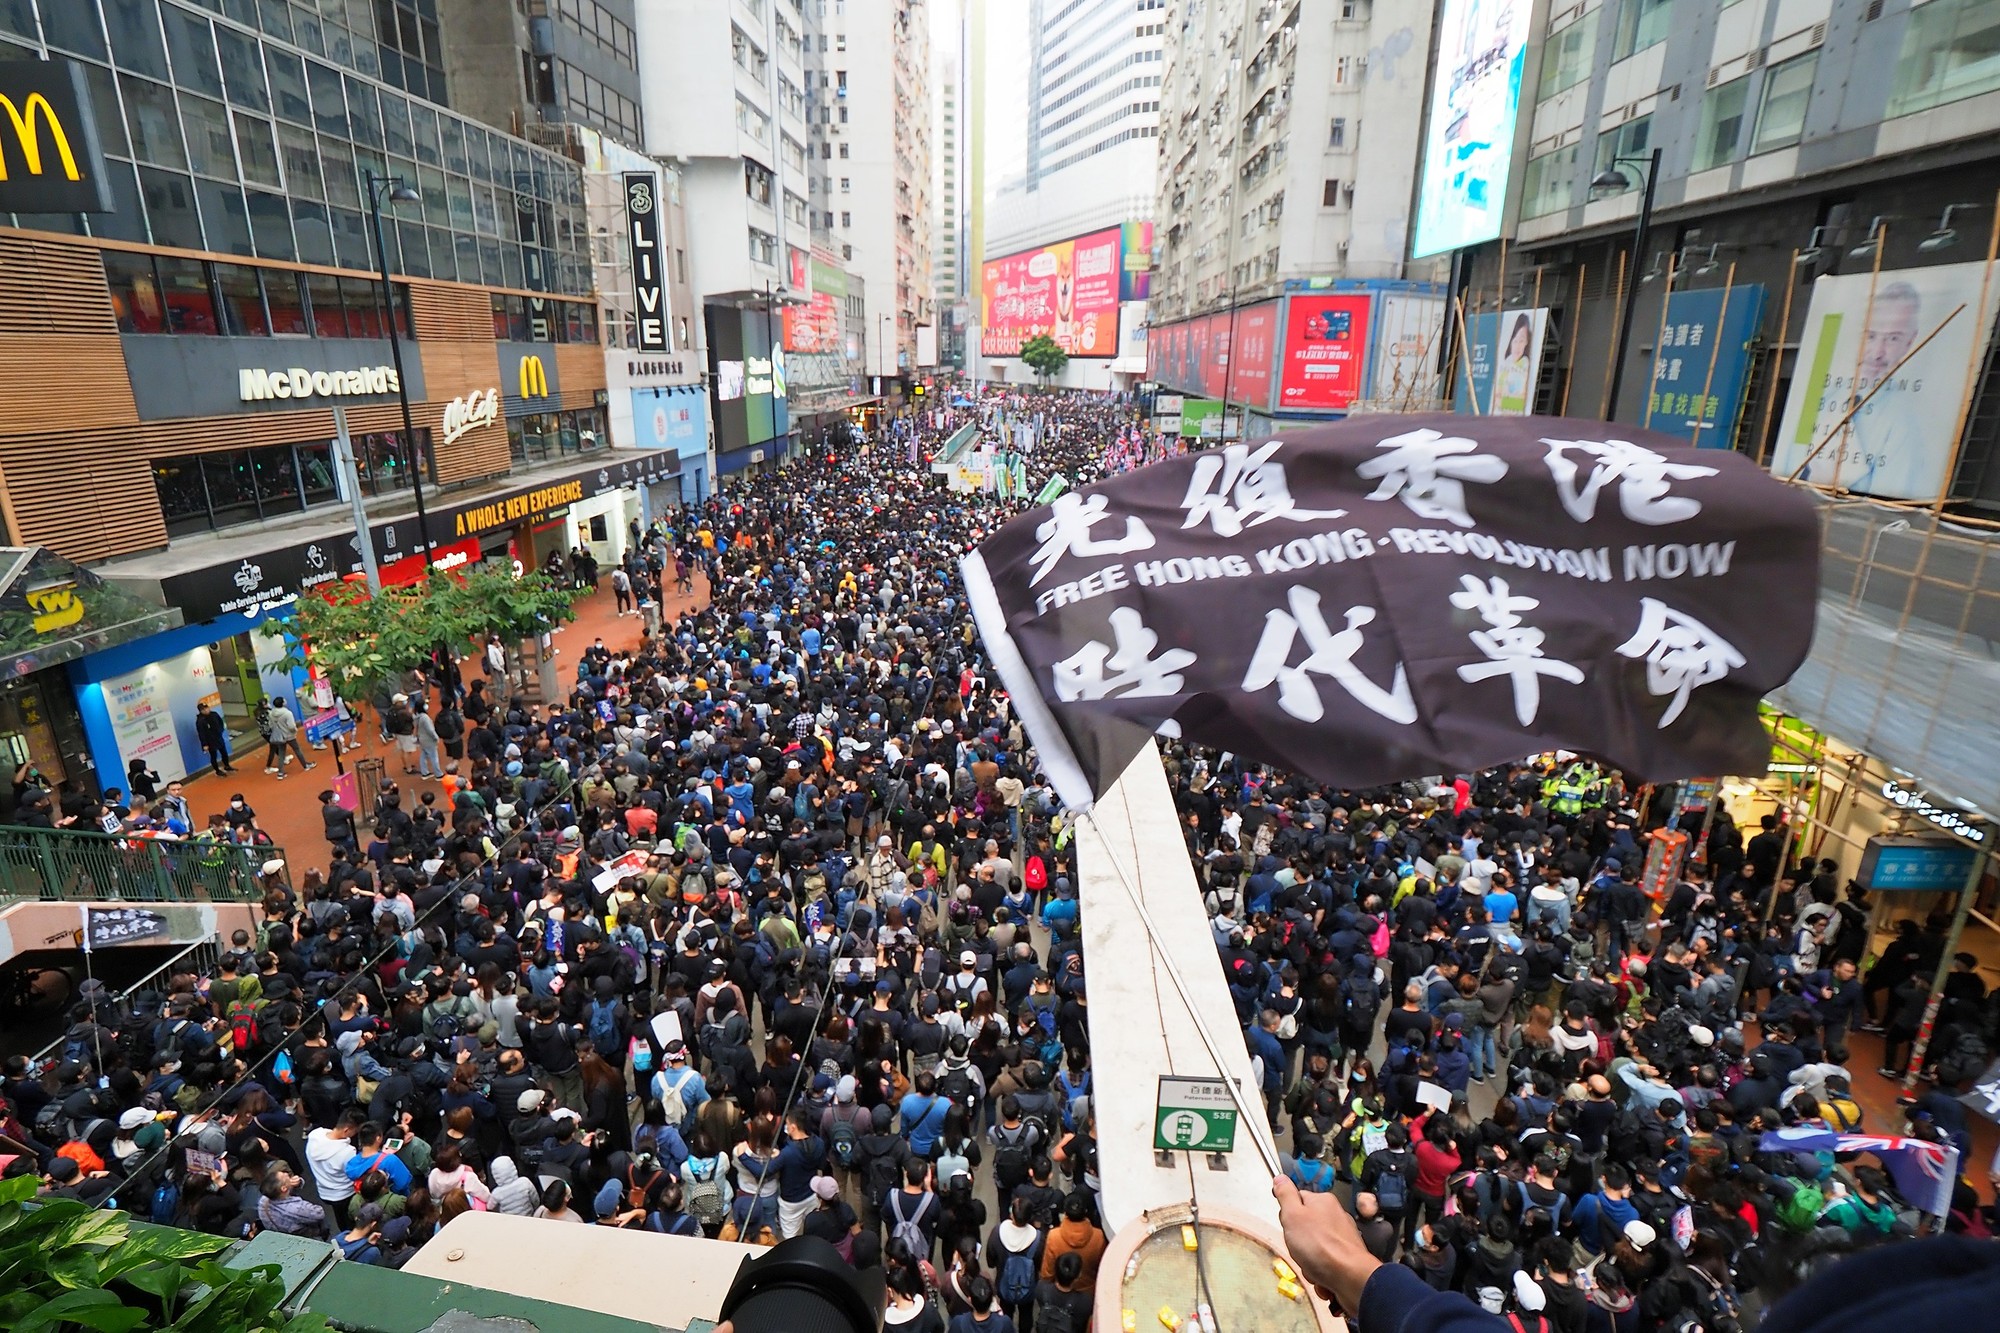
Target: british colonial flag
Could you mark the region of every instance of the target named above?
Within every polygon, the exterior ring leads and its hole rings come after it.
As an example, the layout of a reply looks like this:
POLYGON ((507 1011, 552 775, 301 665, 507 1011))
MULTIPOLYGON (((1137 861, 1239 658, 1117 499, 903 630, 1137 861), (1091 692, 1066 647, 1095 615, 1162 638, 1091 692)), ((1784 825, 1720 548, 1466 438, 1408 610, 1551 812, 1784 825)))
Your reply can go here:
POLYGON ((1763 1151, 1792 1152, 1869 1153, 1878 1159, 1904 1199, 1918 1210, 1940 1216, 1948 1213, 1959 1162, 1959 1149, 1953 1144, 1889 1135, 1848 1134, 1813 1126, 1800 1126, 1764 1133, 1758 1144, 1763 1151))

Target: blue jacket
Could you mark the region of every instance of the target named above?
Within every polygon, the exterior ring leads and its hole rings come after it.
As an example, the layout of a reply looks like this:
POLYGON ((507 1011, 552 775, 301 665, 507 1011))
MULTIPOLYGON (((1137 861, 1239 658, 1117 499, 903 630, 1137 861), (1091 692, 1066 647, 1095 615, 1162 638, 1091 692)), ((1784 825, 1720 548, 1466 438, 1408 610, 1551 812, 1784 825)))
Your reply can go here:
POLYGON ((1253 1025, 1246 1032, 1246 1045, 1251 1054, 1262 1059, 1263 1067, 1262 1089, 1267 1093, 1282 1091, 1286 1068, 1286 1060, 1281 1046, 1275 1035, 1259 1025, 1253 1025))

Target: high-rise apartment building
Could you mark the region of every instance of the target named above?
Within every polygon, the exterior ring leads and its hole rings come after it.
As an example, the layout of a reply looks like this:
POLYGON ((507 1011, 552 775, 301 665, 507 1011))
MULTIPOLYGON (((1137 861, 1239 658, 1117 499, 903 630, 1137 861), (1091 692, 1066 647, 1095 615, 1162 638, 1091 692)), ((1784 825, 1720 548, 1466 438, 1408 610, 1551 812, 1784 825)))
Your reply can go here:
MULTIPOLYGON (((1027 7, 1026 155, 1023 170, 1000 182, 987 205, 985 252, 992 258, 1130 221, 1144 221, 1154 217, 1156 153, 1168 13, 1167 0, 1030 0, 1027 7)), ((997 87, 1011 87, 1014 71, 987 71, 997 87)))
POLYGON ((939 0, 933 12, 932 107, 934 134, 933 175, 934 300, 937 325, 937 354, 939 365, 962 365, 967 289, 967 256, 969 213, 964 192, 968 152, 967 85, 969 24, 961 0, 939 0))
POLYGON ((1167 45, 1158 148, 1158 228, 1151 303, 1154 323, 1273 295, 1289 279, 1316 277, 1398 278, 1407 276, 1405 261, 1408 216, 1424 101, 1431 7, 1377 0, 1249 0, 1245 4, 1174 0, 1166 10, 1167 45))
POLYGON ((451 38, 441 53, 443 71, 463 111, 497 127, 530 136, 537 126, 585 125, 616 141, 636 146, 643 140, 636 26, 637 0, 518 0, 510 4, 489 0, 436 0, 439 23, 451 38))
POLYGON ((807 63, 813 76, 809 155, 816 173, 813 194, 829 244, 849 271, 863 279, 866 333, 863 360, 868 375, 884 377, 883 393, 897 392, 891 382, 915 369, 917 326, 935 323, 933 174, 931 5, 925 0, 807 0, 814 39, 807 63))

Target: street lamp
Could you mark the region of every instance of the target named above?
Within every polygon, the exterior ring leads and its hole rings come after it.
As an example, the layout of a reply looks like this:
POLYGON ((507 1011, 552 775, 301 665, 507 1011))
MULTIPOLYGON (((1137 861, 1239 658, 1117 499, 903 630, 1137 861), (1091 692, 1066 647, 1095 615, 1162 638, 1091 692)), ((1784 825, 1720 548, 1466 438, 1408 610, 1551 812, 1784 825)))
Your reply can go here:
MULTIPOLYGON (((364 175, 379 267, 379 274, 394 368, 396 372, 412 490, 415 501, 418 529, 427 571, 434 552, 422 492, 422 469, 397 326, 390 267, 384 239, 382 212, 384 200, 391 204, 421 202, 421 194, 403 178, 377 175, 372 169, 364 169, 364 175)), ((371 540, 366 532, 361 535, 364 542, 371 540)))
MULTIPOLYGON (((1655 147, 1647 158, 1614 156, 1606 169, 1591 182, 1591 192, 1629 189, 1633 183, 1619 164, 1645 164, 1644 193, 1634 232, 1632 266, 1636 267, 1646 248, 1654 204, 1655 190, 1662 154, 1661 149, 1655 147)), ((1639 282, 1627 281, 1614 353, 1608 399, 1607 420, 1615 420, 1625 366, 1627 348, 1632 328, 1639 282)))

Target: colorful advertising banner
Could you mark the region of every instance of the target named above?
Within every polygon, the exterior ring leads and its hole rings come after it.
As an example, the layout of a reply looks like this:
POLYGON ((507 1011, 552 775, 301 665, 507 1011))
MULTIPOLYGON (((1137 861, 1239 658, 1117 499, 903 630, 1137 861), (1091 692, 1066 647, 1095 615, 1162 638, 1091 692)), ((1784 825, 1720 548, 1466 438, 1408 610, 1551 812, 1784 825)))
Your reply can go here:
POLYGON ((1688 440, 1700 447, 1729 448, 1732 442, 1747 377, 1751 343, 1758 334, 1764 297, 1763 286, 1747 285, 1724 289, 1677 292, 1670 297, 1655 356, 1645 426, 1688 440))
POLYGON ((1440 396, 1440 359, 1447 306, 1442 296, 1385 292, 1378 295, 1373 313, 1374 333, 1374 354, 1369 396, 1379 404, 1410 410, 1427 410, 1440 396))
POLYGON ((1281 370, 1280 409, 1346 409, 1361 393, 1365 374, 1372 295, 1364 293, 1320 295, 1295 294, 1288 299, 1281 370))
POLYGON ((984 263, 982 279, 982 355, 1000 357, 1016 355, 1024 342, 1039 334, 1048 334, 1073 358, 1114 358, 1118 349, 1118 304, 1124 276, 1121 259, 1122 229, 1116 227, 984 263))
POLYGON ((810 260, 811 293, 805 304, 786 307, 782 313, 782 338, 785 351, 839 353, 843 345, 845 299, 847 290, 847 273, 816 258, 810 260))
POLYGON ((1493 416, 1519 416, 1532 414, 1544 347, 1548 312, 1546 308, 1508 310, 1475 315, 1467 319, 1465 357, 1459 363, 1454 394, 1457 413, 1493 416))
POLYGON ((1122 225, 1122 256, 1120 290, 1120 301, 1148 300, 1150 296, 1150 283, 1154 230, 1154 224, 1149 221, 1139 222, 1128 222, 1122 225))
POLYGON ((1945 486, 1970 365, 1985 354, 1992 328, 1977 318, 1983 274, 1979 262, 1914 269, 1820 277, 1815 283, 1773 462, 1774 474, 1787 478, 1811 456, 1802 479, 1879 497, 1934 501, 1945 486), (1848 410, 1880 382, 1881 386, 1840 433, 1813 456, 1812 452, 1848 410), (1898 363, 1935 330, 1936 336, 1898 369, 1898 363))
POLYGON ((1190 398, 1183 402, 1180 431, 1182 438, 1196 438, 1219 439, 1222 435, 1225 415, 1223 402, 1216 399, 1190 398))
POLYGON ((1206 317, 1206 353, 1200 368, 1200 391, 1210 397, 1221 398, 1229 378, 1228 370, 1233 334, 1229 313, 1225 312, 1206 317))
POLYGON ((1438 60, 1425 129, 1425 142, 1411 252, 1416 259, 1495 239, 1502 230, 1520 99, 1525 49, 1529 40, 1534 5, 1481 3, 1477 0, 1445 0, 1439 22, 1438 60))

